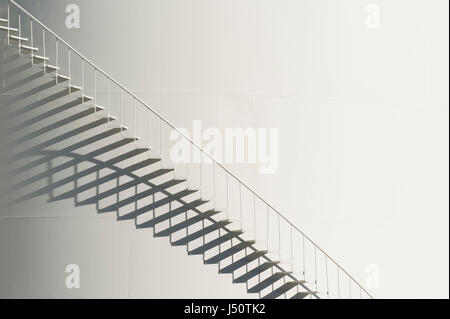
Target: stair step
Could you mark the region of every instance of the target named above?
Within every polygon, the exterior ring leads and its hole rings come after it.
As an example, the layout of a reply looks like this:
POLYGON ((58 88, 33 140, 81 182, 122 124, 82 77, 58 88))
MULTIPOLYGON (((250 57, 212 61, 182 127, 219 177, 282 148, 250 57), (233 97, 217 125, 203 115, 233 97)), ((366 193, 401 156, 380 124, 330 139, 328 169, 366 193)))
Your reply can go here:
POLYGON ((204 228, 176 241, 171 244, 174 246, 180 246, 185 245, 194 240, 202 237, 227 225, 231 223, 229 220, 221 220, 223 221, 216 222, 204 228))
MULTIPOLYGON (((82 97, 82 99, 84 103, 88 102, 93 101, 93 97, 88 96, 83 94, 82 97)), ((95 106, 99 107, 98 105, 95 106)), ((126 127, 125 129, 127 129, 126 127)))
POLYGON ((188 252, 189 255, 195 255, 202 254, 211 249, 221 244, 238 236, 242 234, 243 233, 240 229, 236 231, 232 231, 205 244, 188 252))
POLYGON ((262 299, 273 299, 277 298, 290 290, 295 287, 299 285, 304 283, 304 281, 289 281, 282 285, 263 297, 262 299))
POLYGON ((244 274, 234 280, 234 283, 244 283, 256 276, 276 265, 280 263, 277 261, 271 261, 269 262, 265 262, 244 274))
POLYGON ((56 78, 58 81, 58 83, 63 82, 69 81, 70 79, 69 77, 64 75, 58 74, 56 78))
POLYGON ((139 229, 152 227, 159 223, 164 221, 170 218, 172 218, 189 210, 193 209, 202 205, 206 203, 208 203, 208 201, 199 199, 192 202, 185 204, 185 205, 166 213, 162 215, 156 217, 150 220, 136 226, 139 229))
POLYGON ((317 292, 314 291, 310 292, 298 292, 289 299, 303 299, 307 297, 312 294, 317 294, 317 292))
MULTIPOLYGON (((141 180, 150 180, 158 177, 173 171, 173 169, 160 169, 149 174, 142 176, 139 180, 135 179, 131 181, 110 189, 92 197, 86 199, 77 203, 77 206, 87 205, 96 203, 100 200, 108 197, 117 193, 135 186, 141 183, 141 180)), ((118 128, 118 129, 120 133, 120 128, 118 128)), ((129 139, 133 141, 135 139, 129 139)))
POLYGON ((46 61, 49 61, 49 58, 47 57, 45 57, 37 55, 33 55, 32 58, 33 56, 33 63, 37 64, 42 63, 46 61))
POLYGON ((9 36, 10 40, 23 42, 27 42, 30 40, 27 38, 25 38, 14 35, 11 35, 9 36))
POLYGON ((6 23, 9 21, 6 19, 0 18, 0 23, 6 23))
POLYGON ((293 272, 277 272, 265 279, 248 290, 249 293, 258 293, 262 290, 273 284, 284 277, 291 274, 293 272))
MULTIPOLYGON (((177 193, 171 195, 163 199, 162 199, 131 212, 119 217, 118 220, 126 220, 133 219, 139 216, 152 210, 170 203, 171 202, 192 194, 198 191, 194 190, 185 189, 177 193)), ((102 212, 105 210, 101 209, 100 211, 102 212)))
POLYGON ((0 30, 2 31, 6 31, 6 33, 9 29, 10 32, 18 32, 18 29, 10 27, 9 28, 6 26, 0 26, 0 30))
POLYGON ((251 240, 252 241, 247 241, 241 242, 238 244, 214 256, 205 261, 205 264, 216 264, 225 259, 254 244, 255 244, 255 241, 251 240))
POLYGON ((50 73, 52 72, 56 72, 54 71, 60 70, 60 68, 52 65, 46 64, 46 72, 50 73))
POLYGON ((168 236, 180 230, 184 229, 189 226, 193 225, 203 220, 211 217, 219 213, 219 211, 211 210, 210 210, 200 214, 199 214, 182 222, 176 224, 164 230, 154 234, 155 237, 163 237, 168 236))
POLYGON ((26 51, 30 52, 39 51, 39 48, 38 48, 24 45, 20 45, 20 47, 19 47, 22 51, 26 51))
POLYGON ((117 202, 101 209, 101 212, 115 211, 120 208, 139 200, 147 197, 167 188, 169 188, 179 184, 183 182, 185 182, 185 180, 179 180, 173 179, 168 181, 144 191, 143 191, 131 196, 117 202))
POLYGON ((257 252, 253 252, 229 265, 220 270, 219 273, 231 273, 253 261, 266 254, 267 254, 267 251, 255 251, 257 252))

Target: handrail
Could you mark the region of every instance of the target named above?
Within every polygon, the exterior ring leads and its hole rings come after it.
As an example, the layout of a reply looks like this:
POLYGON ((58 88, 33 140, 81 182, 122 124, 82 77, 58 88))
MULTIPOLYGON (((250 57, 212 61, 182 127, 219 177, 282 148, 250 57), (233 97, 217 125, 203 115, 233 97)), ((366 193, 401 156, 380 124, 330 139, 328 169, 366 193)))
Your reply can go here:
POLYGON ((30 18, 38 23, 43 28, 71 50, 72 52, 76 54, 85 62, 91 65, 94 69, 102 74, 111 81, 115 83, 119 88, 130 95, 134 100, 139 102, 166 124, 187 140, 190 144, 198 149, 201 153, 206 155, 213 163, 221 168, 225 172, 243 186, 257 198, 286 222, 290 226, 297 231, 316 248, 328 259, 332 262, 343 272, 363 291, 373 300, 373 296, 360 284, 338 263, 313 241, 312 239, 296 226, 292 223, 282 214, 275 208, 260 196, 260 195, 244 182, 220 163, 216 161, 214 157, 193 141, 180 130, 174 126, 158 112, 115 79, 87 58, 49 28, 13 0, 7 0, 8 2, 13 4, 30 18))

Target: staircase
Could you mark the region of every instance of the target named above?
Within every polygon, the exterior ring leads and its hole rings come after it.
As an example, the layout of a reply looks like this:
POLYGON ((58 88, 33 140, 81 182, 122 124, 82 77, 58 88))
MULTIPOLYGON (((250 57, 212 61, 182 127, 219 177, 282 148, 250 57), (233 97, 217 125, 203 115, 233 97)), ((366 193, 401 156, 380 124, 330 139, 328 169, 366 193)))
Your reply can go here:
POLYGON ((316 299, 321 298, 373 298, 370 294, 340 266, 309 238, 250 188, 179 131, 158 113, 86 58, 15 2, 1 1, 0 18, 0 39, 2 43, 3 81, 1 107, 7 114, 8 132, 13 132, 7 142, 9 161, 12 167, 7 176, 14 181, 9 189, 8 198, 11 206, 40 196, 48 196, 49 202, 73 199, 76 206, 92 205, 99 214, 117 214, 117 221, 132 220, 139 231, 151 229, 155 237, 168 237, 171 246, 186 246, 188 255, 202 255, 205 264, 217 264, 219 274, 231 274, 234 284, 245 284, 249 293, 258 294, 260 298, 316 299), (188 159, 181 163, 171 163, 170 158, 170 134, 178 133, 200 158, 199 164, 188 159))

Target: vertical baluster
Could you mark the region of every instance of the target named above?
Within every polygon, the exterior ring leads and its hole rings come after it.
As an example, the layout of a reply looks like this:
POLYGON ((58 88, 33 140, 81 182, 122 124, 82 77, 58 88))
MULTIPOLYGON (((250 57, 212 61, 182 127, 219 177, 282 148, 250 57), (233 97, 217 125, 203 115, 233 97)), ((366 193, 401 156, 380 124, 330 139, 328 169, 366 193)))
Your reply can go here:
POLYGON ((266 233, 267 247, 267 251, 269 251, 269 229, 270 231, 269 226, 269 217, 270 219, 269 212, 269 207, 267 204, 267 229, 266 233))
POLYGON ((337 280, 338 288, 337 286, 338 290, 338 299, 340 299, 340 275, 339 268, 337 265, 337 280))
POLYGON ((279 252, 279 260, 281 264, 282 262, 282 257, 281 246, 282 248, 281 241, 281 223, 280 216, 278 213, 277 217, 278 215, 278 240, 279 248, 278 246, 279 252))
POLYGON ((317 292, 318 290, 317 273, 317 248, 314 244, 314 279, 315 277, 314 281, 316 289, 317 292))
MULTIPOLYGON (((111 79, 107 78, 107 115, 108 121, 107 119, 108 125, 110 122, 110 80, 111 79)), ((135 113, 136 111, 136 106, 135 108, 135 113)))
MULTIPOLYGON (((33 20, 30 19, 30 26, 31 48, 34 48, 34 43, 33 26, 33 20)), ((31 50, 31 63, 33 66, 34 62, 34 52, 35 51, 31 50)))
MULTIPOLYGON (((148 145, 148 149, 150 154, 151 146, 151 138, 150 140, 151 132, 150 128, 151 124, 151 114, 150 110, 147 110, 147 131, 148 145)), ((121 116, 122 118, 122 115, 121 116)))
MULTIPOLYGON (((44 59, 47 55, 46 54, 46 43, 45 34, 45 30, 46 29, 42 28, 42 37, 43 47, 43 51, 44 59)), ((47 61, 45 58, 43 63, 44 67, 44 74, 48 73, 47 72, 47 61)))
POLYGON ((19 55, 22 55, 21 44, 21 37, 22 33, 21 22, 21 16, 19 12, 18 17, 18 31, 19 37, 18 41, 19 45, 19 55))
POLYGON ((59 74, 59 43, 58 38, 56 38, 55 43, 55 53, 56 71, 56 84, 58 84, 59 74))
POLYGON ((213 169, 213 197, 214 209, 216 209, 216 175, 215 162, 213 159, 212 163, 213 169))
POLYGON ((124 128, 123 119, 124 97, 124 92, 123 88, 121 88, 120 105, 120 128, 121 136, 123 131, 124 128))
POLYGON ((9 47, 10 43, 10 25, 11 27, 10 20, 10 5, 9 0, 8 0, 7 9, 7 29, 8 27, 7 34, 7 44, 9 47))
POLYGON ((228 172, 225 172, 226 176, 226 207, 227 215, 227 219, 230 219, 229 206, 229 176, 228 172))
POLYGON ((303 235, 302 242, 302 247, 303 247, 302 252, 303 258, 302 256, 303 261, 302 259, 303 265, 303 276, 305 281, 306 279, 306 259, 305 242, 305 235, 303 235))
POLYGON ((349 276, 349 298, 350 300, 352 296, 351 293, 351 279, 349 276))
POLYGON ((253 193, 253 224, 254 238, 256 244, 256 195, 257 194, 253 193))
POLYGON ((160 119, 159 124, 159 140, 160 152, 161 164, 163 160, 162 140, 162 119, 160 119))
POLYGON ((294 269, 294 256, 293 239, 293 226, 294 225, 290 224, 290 242, 291 252, 290 250, 291 258, 291 270, 293 273, 294 269))
POLYGON ((239 184, 239 191, 240 211, 240 215, 239 217, 241 226, 241 230, 244 231, 243 219, 243 215, 242 198, 242 184, 238 181, 237 181, 239 184))
POLYGON ((85 101, 85 83, 85 77, 84 62, 84 58, 82 58, 81 61, 81 85, 82 103, 86 102, 85 101))
POLYGON ((98 103, 97 96, 97 70, 98 69, 94 68, 94 112, 96 116, 98 103))
MULTIPOLYGON (((137 131, 137 101, 138 100, 134 99, 134 123, 133 138, 135 143, 136 143, 137 131)), ((161 128, 160 128, 160 132, 162 131, 162 128, 161 128)), ((161 125, 162 125, 160 121, 160 126, 161 127, 161 125)))
POLYGON ((68 48, 68 75, 69 79, 68 83, 69 87, 69 94, 73 93, 72 92, 72 84, 71 67, 71 50, 69 46, 68 48))
POLYGON ((325 263, 326 279, 327 297, 330 298, 329 284, 328 269, 328 258, 329 257, 325 256, 325 263))

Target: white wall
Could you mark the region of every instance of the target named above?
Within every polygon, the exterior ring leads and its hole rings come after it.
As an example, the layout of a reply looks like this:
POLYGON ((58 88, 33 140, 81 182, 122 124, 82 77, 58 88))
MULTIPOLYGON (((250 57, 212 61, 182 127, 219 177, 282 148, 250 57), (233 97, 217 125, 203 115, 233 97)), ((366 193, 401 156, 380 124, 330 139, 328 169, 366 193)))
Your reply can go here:
POLYGON ((19 2, 75 47, 85 54, 177 125, 190 128, 194 119, 201 119, 206 127, 278 127, 280 132, 280 167, 276 175, 259 175, 256 165, 236 165, 229 167, 303 229, 357 278, 364 282, 368 265, 378 265, 381 277, 380 288, 370 289, 376 297, 448 297, 448 2, 419 0, 385 1, 380 0, 224 1, 156 1, 80 0, 74 1, 35 0, 19 2), (75 3, 81 7, 81 29, 65 28, 65 5, 75 3), (372 3, 380 5, 381 29, 368 29, 366 6, 372 3))

